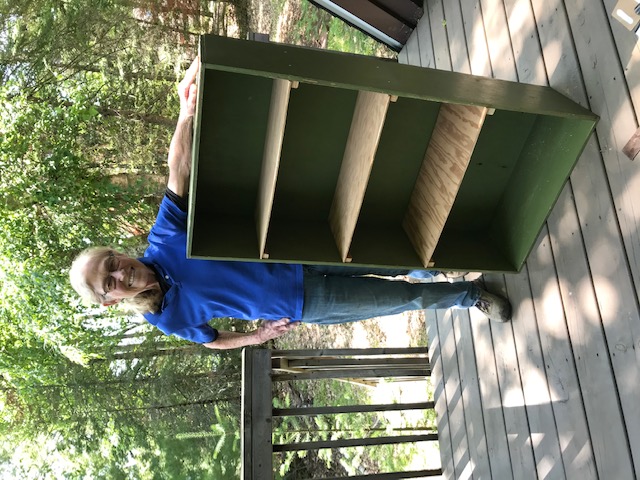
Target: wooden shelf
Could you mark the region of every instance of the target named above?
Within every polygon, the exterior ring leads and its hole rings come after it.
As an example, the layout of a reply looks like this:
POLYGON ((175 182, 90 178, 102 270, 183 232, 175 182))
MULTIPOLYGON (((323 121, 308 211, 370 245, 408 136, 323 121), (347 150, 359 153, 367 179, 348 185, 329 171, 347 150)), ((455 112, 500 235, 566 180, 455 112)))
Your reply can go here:
POLYGON ((292 82, 280 79, 274 79, 268 121, 267 130, 258 197, 256 215, 259 243, 259 258, 269 258, 265 252, 265 248, 268 229, 273 203, 286 121, 290 93, 292 82))
POLYGON ((459 188, 476 145, 487 111, 485 107, 453 105, 443 104, 440 109, 439 115, 416 182, 403 223, 405 229, 425 268, 433 264, 432 256, 455 200, 459 188))
POLYGON ((194 151, 188 225, 188 253, 191 257, 281 262, 373 265, 393 267, 491 271, 518 271, 524 261, 597 121, 597 117, 551 89, 401 65, 382 59, 204 35, 201 42, 201 72, 194 132, 194 151))
POLYGON ((343 262, 350 262, 349 250, 366 190, 374 159, 382 131, 390 99, 389 95, 373 92, 359 91, 348 138, 333 201, 329 215, 329 220, 334 237, 343 262))

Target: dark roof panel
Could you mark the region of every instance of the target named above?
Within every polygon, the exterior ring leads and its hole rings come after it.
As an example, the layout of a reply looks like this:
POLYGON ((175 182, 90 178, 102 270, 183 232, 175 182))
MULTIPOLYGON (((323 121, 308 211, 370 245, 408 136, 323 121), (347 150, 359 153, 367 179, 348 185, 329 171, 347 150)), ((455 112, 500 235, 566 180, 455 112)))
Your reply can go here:
POLYGON ((308 0, 313 4, 325 10, 378 41, 385 44, 396 51, 400 51, 408 39, 423 13, 422 7, 414 0, 363 0, 356 2, 349 0, 308 0))

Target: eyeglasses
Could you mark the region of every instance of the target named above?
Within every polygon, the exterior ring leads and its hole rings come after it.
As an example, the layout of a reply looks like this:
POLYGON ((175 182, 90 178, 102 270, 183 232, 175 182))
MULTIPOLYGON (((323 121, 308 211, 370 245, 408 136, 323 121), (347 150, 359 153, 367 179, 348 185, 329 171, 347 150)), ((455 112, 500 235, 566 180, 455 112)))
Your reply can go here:
MULTIPOLYGON (((105 263, 106 270, 109 274, 115 272, 118 267, 118 262, 115 255, 113 251, 109 251, 105 263)), ((105 293, 99 295, 105 302, 107 299, 107 294, 113 289, 115 285, 115 281, 111 275, 107 275, 103 282, 103 289, 105 293)))

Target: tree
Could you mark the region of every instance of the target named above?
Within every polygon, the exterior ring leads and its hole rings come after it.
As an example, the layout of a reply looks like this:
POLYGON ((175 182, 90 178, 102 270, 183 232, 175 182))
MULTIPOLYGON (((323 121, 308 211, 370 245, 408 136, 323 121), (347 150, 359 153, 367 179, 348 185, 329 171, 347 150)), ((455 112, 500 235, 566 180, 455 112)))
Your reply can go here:
POLYGON ((137 319, 122 312, 84 306, 68 286, 67 271, 70 261, 80 249, 93 244, 114 245, 133 254, 141 253, 156 213, 166 175, 166 153, 179 107, 173 93, 181 73, 196 51, 190 32, 202 33, 203 6, 191 0, 172 3, 117 0, 0 0, 0 283, 0 472, 23 478, 130 478, 219 478, 237 470, 237 420, 239 405, 239 354, 196 351, 181 341, 161 336, 137 319))

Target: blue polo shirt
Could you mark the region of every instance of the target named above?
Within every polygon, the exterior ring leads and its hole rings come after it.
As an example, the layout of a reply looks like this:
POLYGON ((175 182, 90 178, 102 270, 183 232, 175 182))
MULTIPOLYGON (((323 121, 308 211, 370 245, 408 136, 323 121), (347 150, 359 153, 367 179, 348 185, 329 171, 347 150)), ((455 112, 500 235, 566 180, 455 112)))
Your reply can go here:
POLYGON ((217 331, 206 323, 213 318, 231 317, 246 320, 290 318, 297 321, 302 317, 303 295, 303 273, 301 265, 257 262, 245 262, 186 259, 187 214, 166 196, 162 200, 157 218, 148 238, 149 246, 140 261, 154 269, 168 288, 164 296, 159 312, 144 314, 145 319, 166 334, 172 334, 197 343, 211 342, 217 338, 217 331))

